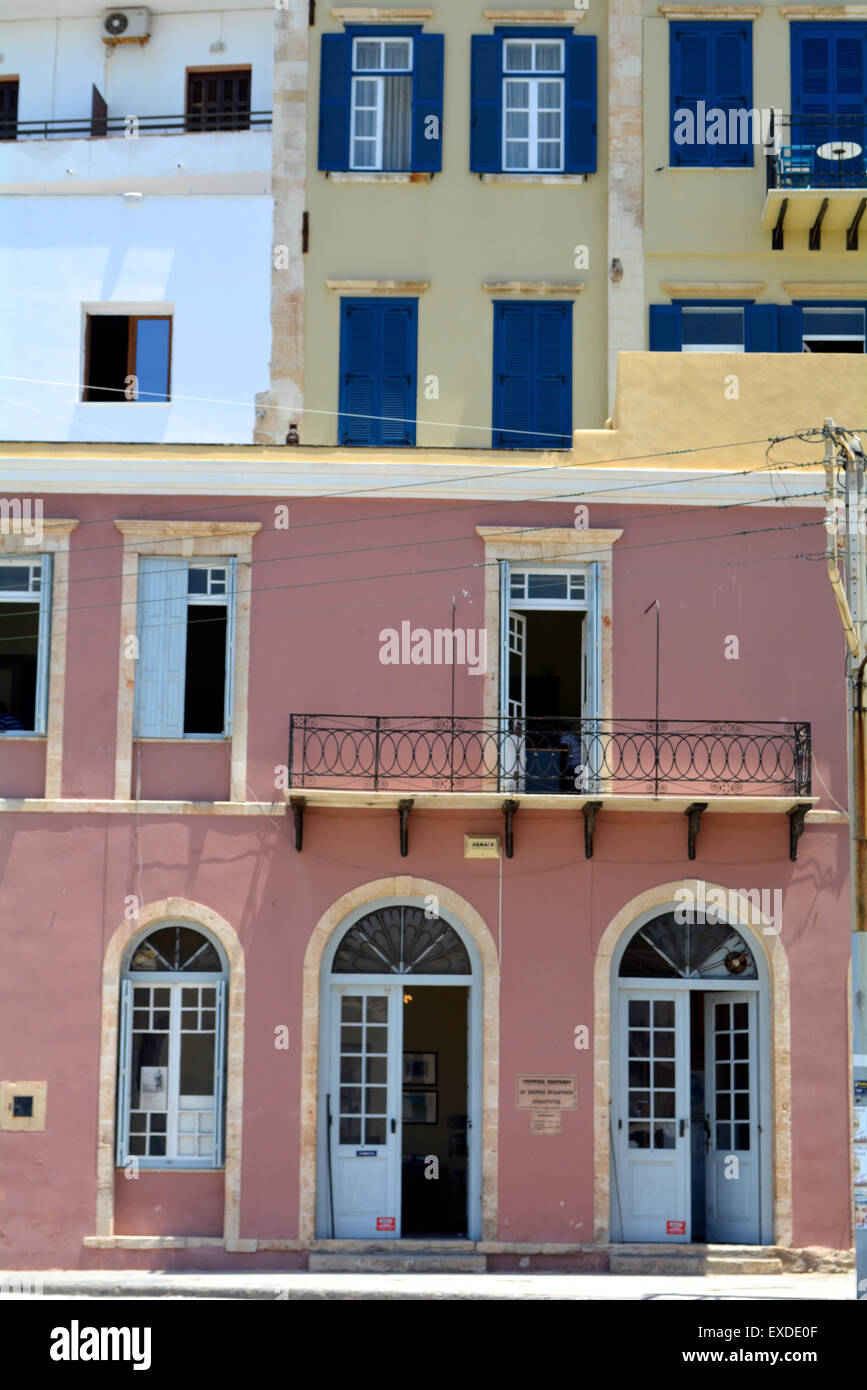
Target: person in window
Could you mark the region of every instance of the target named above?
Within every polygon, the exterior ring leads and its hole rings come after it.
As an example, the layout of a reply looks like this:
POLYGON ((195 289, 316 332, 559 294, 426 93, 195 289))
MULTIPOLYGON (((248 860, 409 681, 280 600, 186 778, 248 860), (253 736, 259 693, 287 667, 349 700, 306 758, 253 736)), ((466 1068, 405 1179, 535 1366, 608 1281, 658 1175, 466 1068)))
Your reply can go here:
POLYGON ((0 701, 0 732, 24 730, 24 726, 15 715, 10 712, 8 707, 4 702, 0 701))

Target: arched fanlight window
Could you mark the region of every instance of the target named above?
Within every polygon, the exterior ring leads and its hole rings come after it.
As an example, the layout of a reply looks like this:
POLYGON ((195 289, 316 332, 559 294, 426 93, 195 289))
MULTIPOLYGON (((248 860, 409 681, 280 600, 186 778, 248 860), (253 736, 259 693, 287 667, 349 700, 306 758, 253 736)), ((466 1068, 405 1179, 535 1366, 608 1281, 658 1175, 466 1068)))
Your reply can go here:
POLYGON ((680 913, 669 912, 660 915, 645 924, 635 933, 624 951, 619 970, 620 977, 645 978, 756 979, 758 974, 752 950, 734 926, 718 921, 683 923, 676 920, 680 913))
POLYGON ((422 908, 402 905, 382 908, 366 915, 349 928, 337 948, 332 969, 334 974, 403 974, 470 975, 473 969, 465 946, 455 929, 438 917, 428 918, 422 908))
POLYGON ((219 948, 206 933, 188 924, 173 923, 157 927, 135 945, 122 978, 119 1042, 117 1164, 124 1167, 131 1159, 143 1167, 218 1167, 222 1164, 226 992, 228 972, 219 948))

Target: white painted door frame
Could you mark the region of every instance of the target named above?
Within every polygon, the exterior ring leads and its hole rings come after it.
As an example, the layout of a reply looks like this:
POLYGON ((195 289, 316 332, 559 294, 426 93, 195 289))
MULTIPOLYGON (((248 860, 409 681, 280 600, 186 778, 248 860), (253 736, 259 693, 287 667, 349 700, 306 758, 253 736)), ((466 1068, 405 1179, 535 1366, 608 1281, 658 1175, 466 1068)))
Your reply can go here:
MULTIPOLYGON (((355 985, 423 987, 464 987, 469 988, 467 1070, 468 1159, 467 1172, 467 1234, 470 1239, 481 1240, 482 1174, 482 1051, 483 1025, 481 960, 473 938, 456 917, 440 906, 439 917, 454 928, 466 947, 472 968, 472 975, 436 975, 392 973, 333 975, 331 969, 339 943, 356 921, 381 908, 401 905, 425 908, 425 898, 389 896, 366 903, 348 915, 333 933, 323 953, 320 970, 317 1118, 317 1155, 316 1226, 317 1238, 331 1238, 327 1161, 328 1143, 326 1104, 332 1078, 331 985, 336 983, 350 988, 355 985)), ((402 1195, 398 1184, 398 1203, 402 1195)))

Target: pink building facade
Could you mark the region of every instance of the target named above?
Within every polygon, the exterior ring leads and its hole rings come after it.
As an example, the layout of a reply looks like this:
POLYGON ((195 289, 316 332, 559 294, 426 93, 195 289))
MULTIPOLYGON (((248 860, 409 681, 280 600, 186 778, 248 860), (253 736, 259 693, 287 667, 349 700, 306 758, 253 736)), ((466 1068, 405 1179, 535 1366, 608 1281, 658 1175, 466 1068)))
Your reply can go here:
MULTIPOLYGON (((336 496, 269 492, 253 450, 213 492, 77 488, 48 495, 40 536, 0 536, 4 604, 40 612, 40 637, 16 668, 37 729, 1 733, 0 1043, 5 1083, 0 1151, 4 1259, 8 1268, 300 1268, 361 1242, 418 1242, 483 1268, 610 1268, 635 1244, 850 1247, 847 1093, 849 897, 844 691, 840 632, 823 564, 821 487, 782 510, 766 475, 760 506, 733 465, 729 506, 643 477, 615 484, 610 468, 562 478, 537 457, 478 455, 479 479, 447 494, 424 474, 371 490, 363 462, 336 496)), ((138 446, 132 468, 214 469, 207 451, 138 446)))

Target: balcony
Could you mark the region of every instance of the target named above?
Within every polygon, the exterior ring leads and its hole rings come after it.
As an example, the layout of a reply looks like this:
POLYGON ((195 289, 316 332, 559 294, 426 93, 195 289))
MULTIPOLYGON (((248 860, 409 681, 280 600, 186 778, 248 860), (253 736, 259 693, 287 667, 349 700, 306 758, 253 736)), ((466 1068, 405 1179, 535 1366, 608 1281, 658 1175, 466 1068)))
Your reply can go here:
POLYGON ((766 156, 766 193, 762 224, 772 232, 772 250, 784 249, 785 230, 809 230, 809 249, 820 250, 822 230, 846 231, 846 250, 858 250, 859 227, 867 205, 867 115, 857 113, 849 115, 781 115, 781 129, 770 128, 774 147, 766 156))
POLYGON ((268 111, 127 117, 100 115, 72 119, 20 121, 0 130, 0 193, 108 193, 134 191, 150 193, 203 192, 264 193, 270 189, 272 112, 268 111))
POLYGON ((519 806, 540 809, 581 809, 585 819, 585 852, 591 857, 595 813, 601 809, 682 811, 689 816, 689 855, 692 859, 702 811, 776 812, 790 815, 792 858, 805 814, 811 805, 811 725, 800 722, 645 720, 583 720, 579 717, 506 719, 451 716, 352 716, 293 714, 290 719, 287 798, 295 811, 296 847, 300 849, 304 808, 311 806, 391 806, 400 812, 402 855, 405 851, 407 817, 412 808, 452 807, 502 809, 507 819, 506 851, 510 857, 512 819, 519 806))

